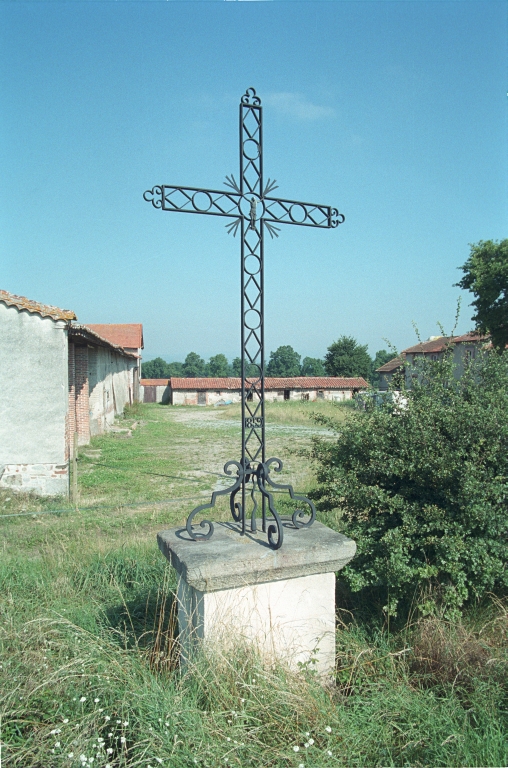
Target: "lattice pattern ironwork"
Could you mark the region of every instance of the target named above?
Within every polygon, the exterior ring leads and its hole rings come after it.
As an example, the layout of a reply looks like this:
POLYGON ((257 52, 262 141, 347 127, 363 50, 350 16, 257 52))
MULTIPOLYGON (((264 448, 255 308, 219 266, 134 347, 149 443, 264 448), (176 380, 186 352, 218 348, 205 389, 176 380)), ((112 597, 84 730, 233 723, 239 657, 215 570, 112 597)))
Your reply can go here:
POLYGON ((218 496, 229 495, 231 513, 234 521, 240 523, 242 535, 247 531, 247 495, 251 498, 250 527, 254 533, 257 529, 257 513, 260 505, 262 531, 266 533, 271 547, 277 549, 283 544, 283 523, 276 509, 272 491, 287 491, 292 499, 306 505, 307 511, 298 508, 292 515, 292 524, 298 528, 309 527, 315 520, 315 507, 309 499, 295 493, 291 485, 275 483, 270 471, 280 472, 284 466, 279 458, 266 459, 264 369, 264 229, 273 237, 279 237, 280 223, 333 229, 345 220, 343 214, 328 206, 269 197, 278 184, 272 180, 263 181, 263 134, 261 101, 252 87, 240 99, 240 178, 239 185, 233 175, 226 176, 225 184, 233 191, 159 185, 144 193, 144 199, 160 210, 228 217, 233 220, 226 225, 227 231, 235 236, 240 229, 241 247, 241 369, 242 391, 242 444, 240 461, 228 461, 223 469, 226 475, 236 475, 231 486, 213 493, 209 503, 196 507, 189 515, 186 526, 189 536, 196 541, 204 541, 212 536, 214 528, 212 521, 202 520, 199 524, 203 531, 196 530, 193 520, 206 510, 214 507, 218 496), (262 497, 258 505, 257 493, 262 497))

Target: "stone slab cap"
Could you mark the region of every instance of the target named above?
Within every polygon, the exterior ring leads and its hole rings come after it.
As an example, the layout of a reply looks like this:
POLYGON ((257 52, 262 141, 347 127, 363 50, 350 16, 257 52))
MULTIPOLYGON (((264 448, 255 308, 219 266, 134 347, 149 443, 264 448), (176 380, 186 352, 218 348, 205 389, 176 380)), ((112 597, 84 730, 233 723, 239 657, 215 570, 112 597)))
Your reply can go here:
POLYGON ((157 537, 160 550, 189 585, 202 592, 209 592, 323 573, 334 572, 343 568, 353 557, 356 551, 356 545, 354 541, 316 521, 309 529, 296 529, 291 522, 284 522, 284 543, 280 549, 274 550, 269 547, 266 535, 261 532, 240 535, 238 525, 234 523, 214 523, 214 533, 208 541, 192 541, 185 528, 175 528, 159 533, 157 537))

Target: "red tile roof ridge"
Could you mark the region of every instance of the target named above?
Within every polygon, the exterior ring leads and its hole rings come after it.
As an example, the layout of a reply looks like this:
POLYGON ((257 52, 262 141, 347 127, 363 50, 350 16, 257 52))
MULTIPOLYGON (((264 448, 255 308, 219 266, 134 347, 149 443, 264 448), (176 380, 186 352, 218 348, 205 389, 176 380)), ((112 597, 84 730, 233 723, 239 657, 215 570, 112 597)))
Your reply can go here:
MULTIPOLYGON (((303 389, 349 389, 368 388, 370 384, 362 377, 265 377, 264 381, 265 389, 282 389, 286 388, 303 389)), ((170 384, 172 389, 214 389, 218 390, 241 389, 241 377, 221 377, 213 378, 199 377, 193 378, 171 377, 170 384)), ((248 382, 253 382, 257 379, 248 377, 248 382)))
POLYGON ((31 300, 26 297, 16 295, 4 290, 0 290, 0 301, 9 306, 13 306, 20 310, 24 310, 34 314, 38 314, 43 317, 49 317, 55 320, 63 320, 68 321, 77 319, 76 315, 73 311, 56 307, 51 305, 47 305, 31 300))
POLYGON ((474 331, 458 336, 442 336, 435 339, 420 342, 417 344, 403 350, 403 353, 409 354, 429 352, 441 352, 447 347, 457 343, 483 341, 487 341, 489 337, 488 336, 484 336, 474 331))

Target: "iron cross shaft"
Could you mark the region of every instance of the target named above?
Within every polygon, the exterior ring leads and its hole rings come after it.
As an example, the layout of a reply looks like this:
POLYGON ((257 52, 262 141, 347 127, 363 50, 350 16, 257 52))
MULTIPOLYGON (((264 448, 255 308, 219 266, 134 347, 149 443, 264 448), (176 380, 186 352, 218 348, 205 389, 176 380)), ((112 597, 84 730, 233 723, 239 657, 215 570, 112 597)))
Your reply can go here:
POLYGON ((189 515, 186 525, 189 536, 196 541, 205 541, 212 536, 214 528, 211 521, 201 520, 202 532, 195 529, 192 522, 198 514, 214 507, 218 496, 229 495, 232 518, 240 525, 240 534, 245 534, 247 526, 247 495, 251 496, 250 527, 254 533, 257 529, 258 494, 261 496, 261 524, 271 547, 278 550, 283 542, 283 524, 275 505, 273 491, 288 491, 292 500, 306 504, 306 511, 297 508, 292 515, 292 524, 299 529, 309 527, 314 521, 316 512, 313 503, 304 496, 295 494, 291 485, 276 483, 270 475, 270 471, 281 472, 283 465, 279 458, 266 458, 264 370, 264 230, 272 237, 279 237, 280 223, 323 228, 335 228, 344 221, 345 216, 329 206, 295 201, 269 196, 278 185, 268 178, 265 184, 263 173, 263 138, 261 101, 252 87, 241 97, 240 110, 239 184, 231 174, 224 180, 229 190, 214 190, 180 186, 158 185, 144 193, 144 199, 159 210, 220 216, 232 219, 226 225, 227 231, 235 236, 240 229, 241 249, 241 371, 242 393, 242 441, 240 461, 228 461, 223 469, 226 474, 235 477, 231 487, 213 492, 210 503, 198 506, 189 515))

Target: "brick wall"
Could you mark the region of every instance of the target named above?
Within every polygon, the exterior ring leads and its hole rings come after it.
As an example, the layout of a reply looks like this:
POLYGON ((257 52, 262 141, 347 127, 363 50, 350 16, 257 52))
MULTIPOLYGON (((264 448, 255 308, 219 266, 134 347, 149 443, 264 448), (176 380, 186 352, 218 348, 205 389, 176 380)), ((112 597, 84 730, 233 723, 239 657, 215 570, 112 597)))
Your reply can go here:
POLYGON ((78 445, 87 445, 90 441, 90 424, 89 401, 88 357, 88 350, 87 346, 80 346, 74 345, 75 382, 75 427, 78 434, 78 445))

